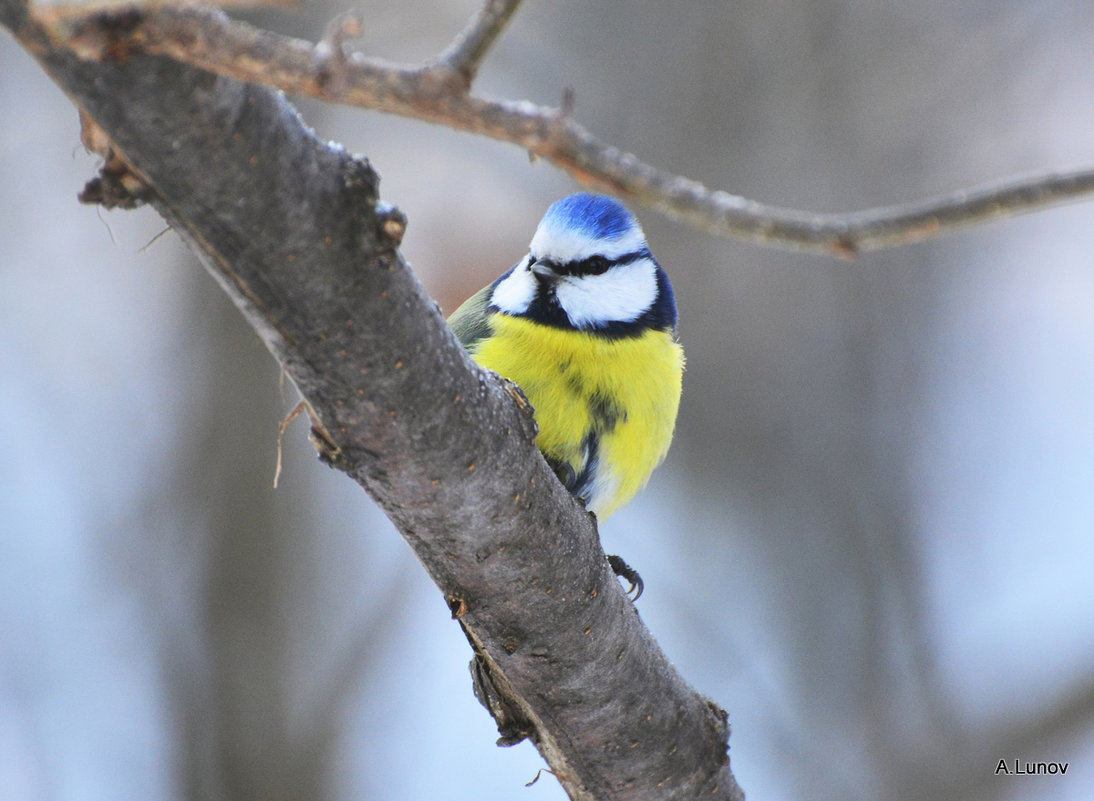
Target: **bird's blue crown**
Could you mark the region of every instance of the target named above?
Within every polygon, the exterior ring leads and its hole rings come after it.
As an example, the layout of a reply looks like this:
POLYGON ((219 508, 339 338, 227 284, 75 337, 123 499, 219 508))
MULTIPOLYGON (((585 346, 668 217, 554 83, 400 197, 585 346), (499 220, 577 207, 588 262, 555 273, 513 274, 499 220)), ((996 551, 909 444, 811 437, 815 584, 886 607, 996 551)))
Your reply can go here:
POLYGON ((617 201, 607 197, 586 193, 578 193, 559 200, 552 204, 544 216, 543 223, 551 227, 579 231, 593 238, 610 240, 616 239, 638 227, 637 221, 633 214, 617 201))
POLYGON ((636 257, 649 253, 643 232, 635 216, 618 202, 610 198, 580 192, 557 201, 547 210, 530 244, 530 254, 537 259, 548 259, 558 264, 578 263, 597 256, 612 261, 632 255, 636 257))

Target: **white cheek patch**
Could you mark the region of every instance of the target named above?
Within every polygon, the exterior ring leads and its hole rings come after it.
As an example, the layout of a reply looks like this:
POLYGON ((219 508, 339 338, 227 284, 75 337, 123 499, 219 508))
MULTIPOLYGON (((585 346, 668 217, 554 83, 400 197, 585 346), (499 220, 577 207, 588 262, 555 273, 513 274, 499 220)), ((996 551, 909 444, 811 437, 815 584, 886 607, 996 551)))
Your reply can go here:
POLYGON ((614 266, 603 274, 561 278, 557 284, 556 295, 559 304, 576 328, 594 328, 613 322, 629 323, 636 320, 652 307, 657 298, 657 282, 655 266, 649 259, 643 258, 631 263, 614 266))
POLYGON ((514 315, 519 315, 527 312, 536 295, 536 280, 523 260, 519 265, 514 268, 508 277, 501 281, 495 288, 491 297, 491 303, 496 306, 502 311, 514 315))
POLYGON ((544 220, 538 228, 530 243, 529 251, 538 258, 548 257, 559 263, 579 262, 596 255, 612 260, 628 254, 643 250, 646 246, 644 235, 640 227, 636 225, 613 239, 594 238, 582 230, 565 227, 552 220, 544 220))

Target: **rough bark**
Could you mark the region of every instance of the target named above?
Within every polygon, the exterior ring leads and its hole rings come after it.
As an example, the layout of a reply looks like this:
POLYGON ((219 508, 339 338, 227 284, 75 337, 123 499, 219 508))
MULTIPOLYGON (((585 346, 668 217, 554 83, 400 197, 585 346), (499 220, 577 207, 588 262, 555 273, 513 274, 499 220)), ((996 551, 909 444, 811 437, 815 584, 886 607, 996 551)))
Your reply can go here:
POLYGON ((281 95, 126 48, 124 14, 110 18, 110 61, 85 61, 51 38, 28 15, 25 0, 0 0, 0 20, 106 136, 117 154, 89 199, 148 199, 200 258, 259 334, 318 416, 316 436, 325 459, 360 483, 393 520, 445 596, 475 649, 477 685, 509 740, 529 735, 574 799, 744 798, 728 767, 726 714, 687 685, 661 652, 607 566, 592 518, 565 492, 536 450, 531 412, 515 388, 471 364, 396 249, 406 223, 401 213, 380 201, 377 176, 366 161, 316 139, 281 95))

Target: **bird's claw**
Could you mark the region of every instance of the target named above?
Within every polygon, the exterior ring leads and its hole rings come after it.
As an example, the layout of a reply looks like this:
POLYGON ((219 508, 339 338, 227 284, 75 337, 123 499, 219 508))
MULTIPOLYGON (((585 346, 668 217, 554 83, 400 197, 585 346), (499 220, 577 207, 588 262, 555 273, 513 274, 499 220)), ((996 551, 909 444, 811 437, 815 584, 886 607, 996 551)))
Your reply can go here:
POLYGON ((635 594, 632 600, 637 601, 643 593, 644 587, 644 583, 639 573, 628 565, 619 555, 608 555, 608 562, 615 575, 627 581, 630 585, 627 591, 627 596, 634 591, 635 594))

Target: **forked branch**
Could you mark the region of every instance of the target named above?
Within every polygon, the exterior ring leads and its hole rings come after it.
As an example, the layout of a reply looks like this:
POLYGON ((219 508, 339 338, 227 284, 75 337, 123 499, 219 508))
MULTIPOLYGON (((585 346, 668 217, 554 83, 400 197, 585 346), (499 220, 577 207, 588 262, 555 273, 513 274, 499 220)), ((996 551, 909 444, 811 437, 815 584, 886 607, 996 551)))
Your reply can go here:
POLYGON ((434 66, 442 66, 459 75, 468 90, 476 76, 483 60, 519 6, 522 0, 486 0, 483 6, 467 26, 445 50, 435 59, 434 66))

